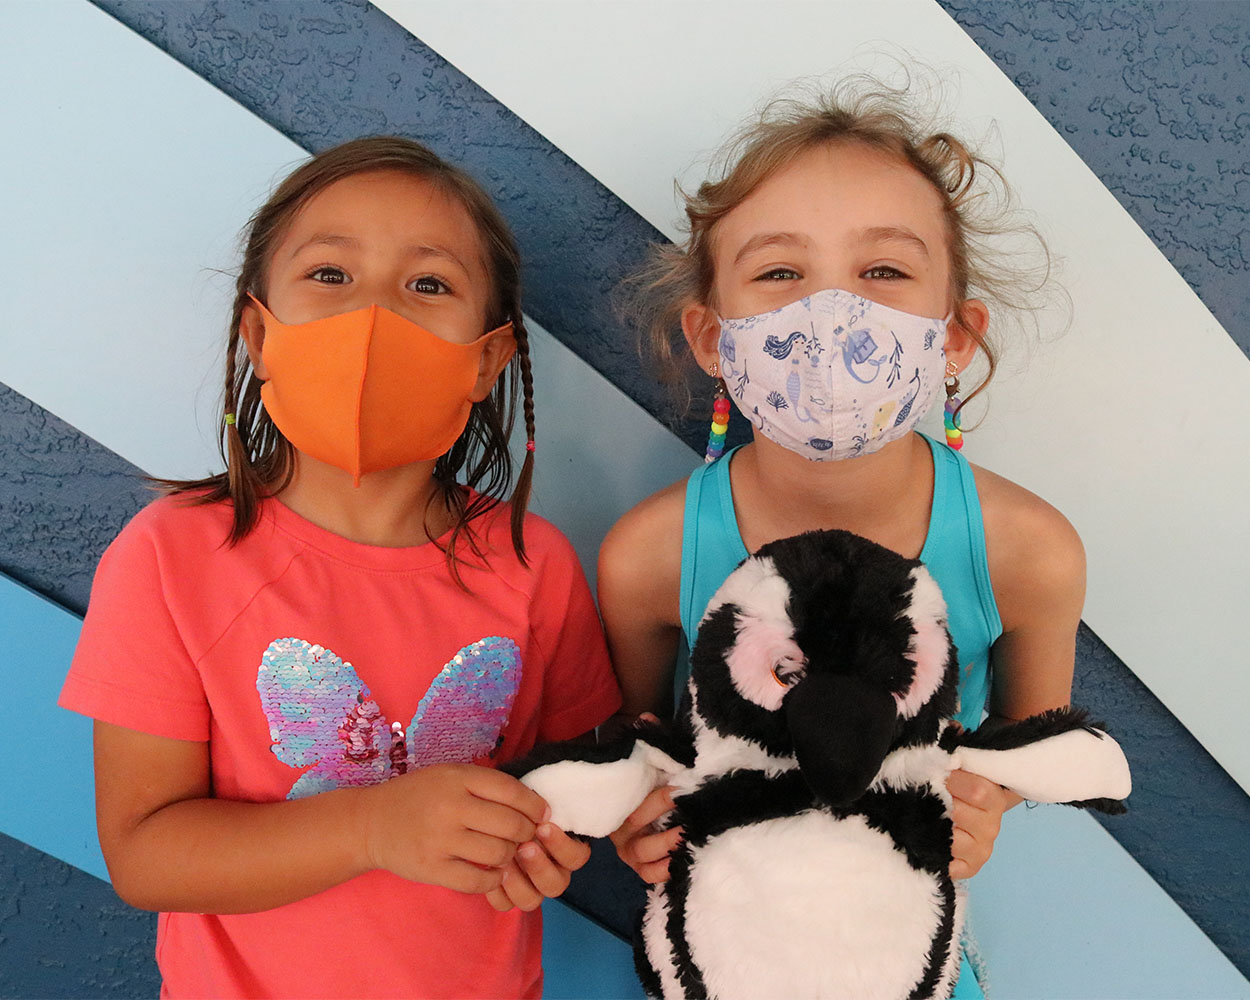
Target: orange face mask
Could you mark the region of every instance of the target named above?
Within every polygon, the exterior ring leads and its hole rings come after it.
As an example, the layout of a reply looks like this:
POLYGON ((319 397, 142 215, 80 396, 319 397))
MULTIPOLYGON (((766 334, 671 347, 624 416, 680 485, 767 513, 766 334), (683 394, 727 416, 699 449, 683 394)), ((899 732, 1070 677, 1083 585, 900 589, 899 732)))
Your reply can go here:
POLYGON ((477 382, 483 349, 494 336, 511 337, 511 322, 489 332, 468 345, 449 342, 396 313, 377 305, 301 324, 284 324, 253 296, 266 321, 261 357, 269 377, 261 389, 262 403, 278 428, 297 450, 351 473, 357 486, 363 474, 439 457, 451 448, 466 426, 472 405, 469 395, 477 382))

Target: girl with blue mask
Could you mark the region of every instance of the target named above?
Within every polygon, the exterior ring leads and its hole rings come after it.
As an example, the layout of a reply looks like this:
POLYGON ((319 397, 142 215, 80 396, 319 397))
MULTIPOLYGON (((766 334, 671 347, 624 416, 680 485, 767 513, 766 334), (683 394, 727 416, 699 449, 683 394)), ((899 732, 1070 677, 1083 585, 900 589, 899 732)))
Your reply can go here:
MULTIPOLYGON (((634 288, 660 358, 691 358, 718 389, 717 427, 731 404, 752 424, 749 442, 720 456, 715 428, 706 466, 628 511, 602 544, 598 577, 600 604, 627 714, 671 712, 680 648, 692 640, 707 601, 738 562, 765 543, 812 529, 846 529, 926 563, 945 594, 961 666, 959 722, 972 729, 984 718, 1017 719, 1068 703, 1085 580, 1083 545, 1064 516, 1028 491, 963 459, 954 426, 949 445, 916 432, 917 422, 979 355, 992 376, 996 360, 987 339, 992 314, 980 296, 1001 303, 1020 259, 986 260, 982 236, 1008 228, 1009 219, 985 217, 999 175, 951 135, 924 132, 902 95, 873 84, 811 103, 778 102, 726 147, 723 172, 686 199, 690 235, 684 246, 660 248, 634 288), (679 327, 690 354, 671 345, 679 327)), ((973 876, 990 857, 1002 814, 1020 800, 987 780, 956 771, 949 782, 955 831, 950 873, 959 880, 973 876)), ((622 857, 648 882, 663 881, 680 829, 653 832, 651 825, 672 803, 660 789, 613 836, 622 857)), ((978 996, 972 975, 966 975, 955 995, 978 996)))

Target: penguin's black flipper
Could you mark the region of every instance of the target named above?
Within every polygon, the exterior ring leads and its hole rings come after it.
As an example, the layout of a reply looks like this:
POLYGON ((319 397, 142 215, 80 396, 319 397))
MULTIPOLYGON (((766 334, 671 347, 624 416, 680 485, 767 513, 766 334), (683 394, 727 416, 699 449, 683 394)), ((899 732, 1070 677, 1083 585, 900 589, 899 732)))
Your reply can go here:
POLYGON ((584 837, 604 837, 616 830, 652 790, 665 784, 693 763, 693 747, 662 725, 643 723, 619 739, 600 745, 570 742, 542 745, 523 758, 499 767, 542 795, 552 809, 551 822, 567 832, 584 837))
POLYGON ((1117 741, 1088 721, 1084 711, 1068 707, 1045 712, 1016 723, 990 729, 956 733, 949 729, 943 736, 941 745, 952 751, 953 766, 990 779, 1032 801, 1065 804, 1110 813, 1124 813, 1123 801, 1131 793, 1131 777, 1127 761, 1117 741))
POLYGON ((1005 724, 984 724, 974 731, 949 729, 942 739, 944 745, 959 746, 995 750, 1008 750, 1034 743, 1048 737, 1075 730, 1083 729, 1092 732, 1105 732, 1104 723, 1089 721, 1087 711, 1073 706, 1066 706, 1045 711, 1016 722, 1005 724))

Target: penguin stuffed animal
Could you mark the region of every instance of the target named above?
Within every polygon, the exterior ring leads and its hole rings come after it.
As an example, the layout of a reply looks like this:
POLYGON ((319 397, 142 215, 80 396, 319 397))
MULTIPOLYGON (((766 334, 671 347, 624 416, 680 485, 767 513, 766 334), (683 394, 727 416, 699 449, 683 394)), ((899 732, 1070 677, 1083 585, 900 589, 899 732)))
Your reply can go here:
POLYGON ((691 656, 691 676, 674 729, 640 726, 620 742, 600 747, 550 746, 509 769, 550 803, 553 823, 582 836, 603 836, 615 829, 654 787, 673 784, 676 808, 667 822, 684 827, 684 839, 671 858, 669 881, 651 887, 635 947, 637 969, 648 995, 667 998, 948 998, 958 972, 964 895, 949 876, 952 830, 946 778, 955 767, 982 774, 1028 799, 1116 811, 1131 789, 1127 764, 1118 745, 1074 710, 1058 710, 984 733, 963 731, 949 721, 956 710, 958 663, 940 591, 924 566, 850 533, 824 530, 773 542, 742 563, 715 594, 704 615, 691 656))

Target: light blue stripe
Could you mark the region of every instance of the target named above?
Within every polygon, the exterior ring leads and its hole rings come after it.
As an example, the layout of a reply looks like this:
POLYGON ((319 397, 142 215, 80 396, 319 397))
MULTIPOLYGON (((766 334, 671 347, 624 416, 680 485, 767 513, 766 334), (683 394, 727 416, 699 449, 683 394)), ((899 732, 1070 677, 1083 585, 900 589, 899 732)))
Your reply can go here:
POLYGON ((0 831, 105 880, 108 876, 95 831, 91 720, 56 707, 56 700, 69 666, 82 620, 5 576, 0 575, 0 680, 9 717, 0 729, 0 759, 6 763, 0 771, 0 831))
POLYGON ((633 1000, 644 996, 634 971, 631 948, 624 941, 557 900, 547 900, 543 906, 544 932, 543 940, 544 996, 548 1000, 633 1000))
MULTIPOLYGON (((600 327, 602 294, 631 266, 637 240, 608 240, 604 235, 630 216, 628 208, 601 200, 579 201, 579 185, 561 187, 561 177, 544 169, 549 161, 567 172, 568 160, 531 132, 515 133, 515 120, 485 94, 449 108, 437 95, 459 89, 455 71, 369 10, 303 2, 265 6, 269 27, 255 25, 256 10, 227 5, 110 3, 107 7, 152 37, 162 31, 188 39, 180 56, 208 79, 231 89, 248 106, 258 110, 273 96, 277 107, 268 118, 289 134, 324 143, 335 140, 331 127, 363 131, 418 115, 412 93, 389 96, 395 89, 385 74, 402 53, 439 75, 430 92, 442 118, 426 125, 455 150, 465 144, 486 152, 486 169, 498 168, 499 187, 508 190, 520 165, 532 171, 538 182, 524 196, 538 206, 560 205, 526 249, 532 293, 547 297, 553 329, 576 340, 581 329, 558 307, 560 300, 600 327), (265 50, 280 53, 309 41, 302 21, 319 12, 325 18, 347 18, 345 35, 317 37, 329 60, 311 59, 300 70, 270 61, 284 82, 279 94, 264 92, 265 73, 237 73, 230 40, 254 36, 266 40, 256 67, 264 70, 265 50), (331 117, 297 120, 296 111, 322 86, 311 73, 341 57, 367 86, 340 122, 331 117), (571 286, 559 283, 560 268, 549 266, 547 255, 559 245, 596 252, 583 281, 571 286), (534 155, 517 160, 500 154, 519 142, 534 155), (602 227, 581 227, 586 218, 607 220, 602 227)), ((1131 849, 1217 941, 1248 970, 1250 950, 1244 933, 1250 891, 1240 874, 1249 825, 1236 819, 1246 812, 1246 797, 1229 790, 1208 757, 1195 751, 1186 731, 1163 709, 1149 731, 1137 729, 1133 720, 1145 697, 1122 664, 1116 664, 1096 694, 1108 717, 1129 727, 1122 740, 1134 760, 1159 758, 1155 747, 1170 747, 1165 764, 1140 769, 1131 822, 1119 825, 1117 836, 1127 843, 1126 830, 1136 834, 1131 849)), ((32 487, 24 481, 38 460, 35 452, 16 443, 41 430, 40 413, 32 412, 13 427, 12 474, 5 484, 22 503, 30 498, 32 487)), ((584 357, 625 385, 638 365, 609 326, 607 336, 584 357)), ((49 764, 90 773, 68 754, 34 756, 12 737, 24 770, 46 776, 49 764)), ((38 504, 23 518, 48 526, 64 523, 38 504)), ((43 734, 47 746, 59 733, 55 726, 33 729, 21 721, 16 728, 43 734)), ((18 541, 38 557, 38 539, 18 541)), ((405 69, 406 80, 421 74, 405 69)), ((0 807, 9 799, 6 783, 0 807)))

